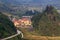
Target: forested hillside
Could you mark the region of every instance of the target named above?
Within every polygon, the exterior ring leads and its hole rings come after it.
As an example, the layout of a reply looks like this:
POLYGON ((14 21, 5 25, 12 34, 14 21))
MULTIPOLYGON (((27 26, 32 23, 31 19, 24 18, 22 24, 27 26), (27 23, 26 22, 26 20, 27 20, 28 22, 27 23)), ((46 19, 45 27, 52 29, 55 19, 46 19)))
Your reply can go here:
MULTIPOLYGON (((8 17, 0 12, 0 39, 2 39, 13 35, 17 34, 17 31, 15 27, 11 21, 10 21, 8 17)), ((14 38, 8 40, 20 40, 21 39, 20 35, 14 38)))
POLYGON ((34 30, 35 28, 35 32, 36 30, 40 35, 45 36, 60 36, 60 15, 57 11, 53 6, 47 6, 45 10, 40 14, 35 15, 32 19, 34 30))

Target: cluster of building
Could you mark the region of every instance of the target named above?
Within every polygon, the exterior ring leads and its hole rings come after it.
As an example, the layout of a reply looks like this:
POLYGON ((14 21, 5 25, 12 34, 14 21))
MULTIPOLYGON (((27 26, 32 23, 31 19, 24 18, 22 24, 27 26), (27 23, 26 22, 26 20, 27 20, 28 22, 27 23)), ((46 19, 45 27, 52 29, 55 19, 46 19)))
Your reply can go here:
POLYGON ((24 16, 20 19, 13 18, 12 22, 13 22, 16 27, 27 28, 31 27, 32 25, 32 23, 30 17, 24 16))

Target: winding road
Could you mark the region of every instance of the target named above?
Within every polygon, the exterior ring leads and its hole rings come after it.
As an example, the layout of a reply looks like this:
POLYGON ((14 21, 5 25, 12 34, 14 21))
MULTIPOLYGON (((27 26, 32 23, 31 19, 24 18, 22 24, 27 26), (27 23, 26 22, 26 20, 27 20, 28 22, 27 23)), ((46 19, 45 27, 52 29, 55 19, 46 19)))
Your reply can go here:
POLYGON ((1 39, 1 40, 5 40, 10 39, 17 36, 21 34, 22 36, 21 38, 23 38, 23 34, 21 31, 17 30, 17 34, 10 36, 6 38, 1 39))

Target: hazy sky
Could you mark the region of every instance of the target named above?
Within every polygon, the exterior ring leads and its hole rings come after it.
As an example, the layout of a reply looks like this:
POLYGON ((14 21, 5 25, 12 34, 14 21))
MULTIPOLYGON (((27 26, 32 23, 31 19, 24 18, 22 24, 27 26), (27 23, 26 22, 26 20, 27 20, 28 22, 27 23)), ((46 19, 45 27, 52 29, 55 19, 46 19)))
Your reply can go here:
POLYGON ((45 5, 49 4, 56 5, 60 6, 60 0, 0 0, 1 1, 5 2, 6 3, 14 3, 15 4, 19 2, 19 3, 24 4, 24 3, 29 4, 31 3, 36 4, 34 3, 41 5, 45 5))
POLYGON ((16 0, 18 1, 27 3, 26 2, 30 3, 28 2, 32 3, 36 3, 47 4, 60 4, 60 0, 16 0))

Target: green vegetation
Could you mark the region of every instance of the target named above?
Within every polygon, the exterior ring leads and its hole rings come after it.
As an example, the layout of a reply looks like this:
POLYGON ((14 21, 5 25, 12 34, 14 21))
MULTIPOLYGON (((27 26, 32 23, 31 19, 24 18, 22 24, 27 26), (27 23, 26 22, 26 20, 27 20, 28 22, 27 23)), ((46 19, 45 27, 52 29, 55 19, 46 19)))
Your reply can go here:
MULTIPOLYGON (((5 38, 11 36, 15 34, 17 34, 16 28, 15 28, 13 24, 8 18, 8 17, 0 12, 0 38, 5 38)), ((10 40, 20 40, 21 38, 20 34, 19 36, 15 37, 11 39, 7 39, 10 40)))
POLYGON ((34 16, 33 15, 32 22, 34 23, 32 23, 35 30, 37 32, 41 35, 44 36, 60 36, 60 15, 57 11, 53 6, 47 6, 45 10, 40 14, 38 14, 34 16))

